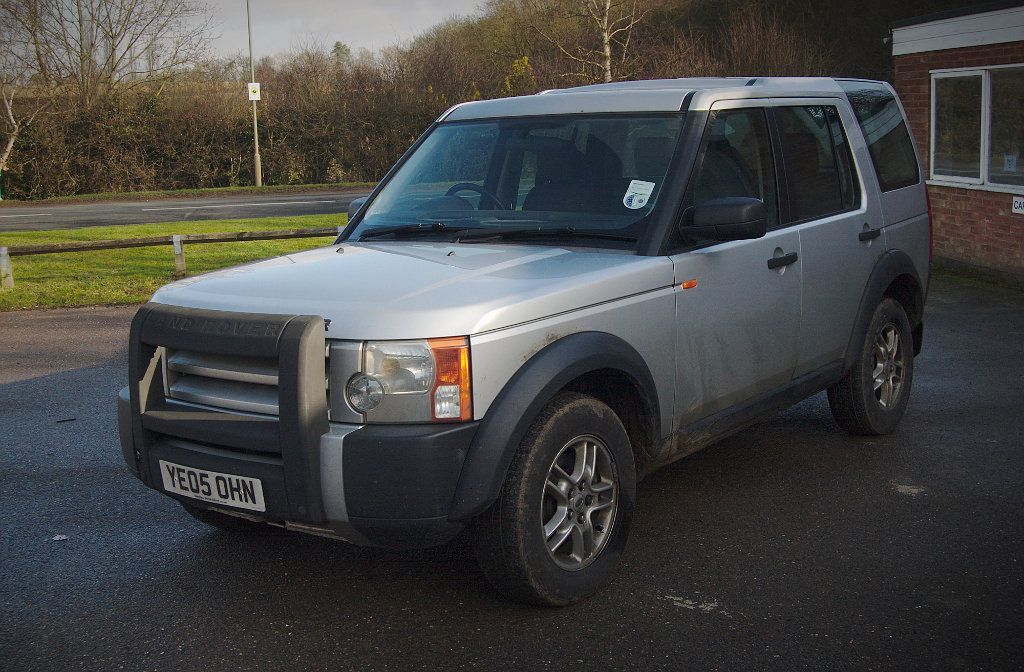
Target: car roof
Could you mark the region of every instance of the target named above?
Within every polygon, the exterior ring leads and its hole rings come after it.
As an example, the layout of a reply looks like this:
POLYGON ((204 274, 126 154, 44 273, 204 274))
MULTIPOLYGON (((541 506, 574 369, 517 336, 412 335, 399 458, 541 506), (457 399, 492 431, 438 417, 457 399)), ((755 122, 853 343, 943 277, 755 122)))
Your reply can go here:
POLYGON ((439 120, 448 121, 506 117, 564 114, 677 112, 685 108, 697 110, 706 109, 716 100, 782 97, 801 97, 812 98, 841 96, 843 92, 836 79, 820 77, 727 77, 723 78, 691 78, 625 81, 543 91, 535 95, 468 102, 457 105, 444 113, 439 120))

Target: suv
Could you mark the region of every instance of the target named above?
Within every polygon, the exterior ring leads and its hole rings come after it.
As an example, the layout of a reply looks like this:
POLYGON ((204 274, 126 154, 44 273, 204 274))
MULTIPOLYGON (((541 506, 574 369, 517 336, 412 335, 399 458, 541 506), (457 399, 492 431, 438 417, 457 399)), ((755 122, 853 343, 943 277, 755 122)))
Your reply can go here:
POLYGON ((390 548, 436 546, 469 529, 483 572, 503 593, 544 606, 569 604, 595 591, 612 576, 628 538, 639 477, 824 389, 839 427, 862 436, 893 432, 908 406, 928 279, 930 231, 925 188, 903 111, 889 84, 817 78, 728 78, 623 82, 462 104, 445 112, 357 207, 334 245, 175 282, 159 290, 132 320, 128 387, 120 392, 118 419, 124 458, 142 483, 176 499, 202 522, 238 532, 268 531, 271 526, 390 548))

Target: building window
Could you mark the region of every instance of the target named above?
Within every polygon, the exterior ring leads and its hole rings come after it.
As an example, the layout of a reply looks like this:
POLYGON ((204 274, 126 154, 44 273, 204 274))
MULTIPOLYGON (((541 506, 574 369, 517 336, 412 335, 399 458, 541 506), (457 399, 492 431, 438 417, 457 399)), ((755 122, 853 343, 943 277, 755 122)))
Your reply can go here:
POLYGON ((944 77, 935 79, 934 135, 932 175, 958 179, 981 180, 982 103, 983 77, 979 75, 944 77))
POLYGON ((932 73, 931 176, 933 180, 982 185, 1024 187, 1024 70, 1023 65, 1008 67, 932 73))
POLYGON ((994 70, 990 71, 991 93, 990 151, 988 176, 991 183, 1024 186, 1024 122, 1024 67, 994 70))

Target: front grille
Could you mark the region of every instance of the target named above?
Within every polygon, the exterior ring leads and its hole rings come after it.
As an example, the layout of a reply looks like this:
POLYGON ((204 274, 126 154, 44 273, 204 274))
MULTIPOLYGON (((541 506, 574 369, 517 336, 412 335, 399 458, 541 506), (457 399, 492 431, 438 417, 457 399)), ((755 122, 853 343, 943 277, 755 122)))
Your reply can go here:
POLYGON ((275 416, 279 414, 278 368, 276 359, 204 353, 182 350, 163 349, 165 394, 168 398, 220 408, 275 416))
POLYGON ((253 474, 271 485, 266 491, 277 498, 274 515, 281 519, 319 526, 325 521, 320 486, 320 441, 330 429, 325 387, 327 376, 324 318, 311 315, 278 315, 205 310, 150 303, 140 308, 132 322, 129 370, 133 453, 140 477, 149 487, 162 488, 161 459, 226 473, 253 474))

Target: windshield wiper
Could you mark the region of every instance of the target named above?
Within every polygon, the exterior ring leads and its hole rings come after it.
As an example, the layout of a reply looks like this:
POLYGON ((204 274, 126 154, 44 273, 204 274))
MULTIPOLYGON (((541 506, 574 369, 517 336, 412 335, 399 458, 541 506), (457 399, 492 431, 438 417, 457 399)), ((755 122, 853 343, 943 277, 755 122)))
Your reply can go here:
POLYGON ((430 224, 411 224, 371 229, 364 232, 360 233, 358 240, 360 241, 384 236, 421 233, 438 233, 447 231, 450 228, 442 222, 434 222, 430 224))
POLYGON ((637 242, 637 237, 624 234, 607 233, 600 231, 575 229, 571 227, 550 228, 550 229, 527 228, 479 230, 478 229, 458 231, 452 242, 462 242, 471 243, 497 239, 504 240, 516 240, 538 238, 583 238, 629 242, 637 242))

